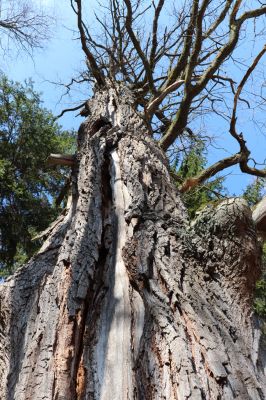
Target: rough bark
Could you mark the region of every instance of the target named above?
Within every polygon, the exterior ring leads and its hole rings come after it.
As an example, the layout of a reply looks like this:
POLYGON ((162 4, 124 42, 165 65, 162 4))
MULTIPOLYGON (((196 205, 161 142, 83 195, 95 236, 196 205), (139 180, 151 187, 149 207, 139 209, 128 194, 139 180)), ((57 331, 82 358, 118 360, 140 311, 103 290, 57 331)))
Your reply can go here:
POLYGON ((66 210, 46 233, 47 239, 39 253, 26 265, 0 286, 0 391, 2 400, 77 399, 125 400, 193 399, 266 399, 265 367, 266 353, 260 334, 259 325, 252 312, 252 293, 260 268, 260 250, 249 207, 241 199, 232 199, 211 205, 202 211, 194 221, 190 222, 179 195, 171 180, 166 157, 150 137, 144 123, 134 110, 134 99, 123 85, 96 92, 90 103, 91 117, 82 124, 78 136, 78 151, 72 177, 72 197, 66 210))

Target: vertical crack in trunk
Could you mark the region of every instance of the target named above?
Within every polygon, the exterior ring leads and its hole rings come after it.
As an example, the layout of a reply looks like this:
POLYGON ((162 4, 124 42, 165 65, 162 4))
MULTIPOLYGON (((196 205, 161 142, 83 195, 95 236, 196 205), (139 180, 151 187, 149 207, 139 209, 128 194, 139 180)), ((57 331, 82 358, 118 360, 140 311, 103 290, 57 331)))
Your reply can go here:
MULTIPOLYGON (((110 250, 110 239, 108 236, 108 229, 109 225, 108 220, 112 205, 111 200, 112 193, 111 190, 109 168, 110 161, 108 155, 105 151, 104 157, 104 161, 102 165, 101 172, 102 206, 101 204, 102 222, 102 230, 99 248, 99 256, 95 268, 95 273, 94 280, 91 280, 86 297, 84 306, 84 310, 81 314, 81 323, 78 342, 76 347, 77 349, 77 355, 75 371, 76 380, 76 396, 77 400, 81 400, 85 398, 86 390, 86 371, 84 363, 84 348, 87 344, 88 331, 88 326, 92 325, 94 319, 92 314, 95 314, 95 301, 98 297, 102 298, 106 289, 103 284, 103 276, 107 260, 110 250), (95 284, 93 281, 97 283, 97 288, 94 288, 95 284), (91 295, 94 291, 94 296, 91 295)), ((98 128, 100 128, 106 125, 98 123, 98 128)), ((93 336, 91 332, 89 336, 93 336)))
MULTIPOLYGON (((111 159, 111 166, 110 170, 112 191, 113 207, 111 220, 113 225, 113 237, 112 258, 110 259, 109 272, 110 285, 105 300, 105 304, 102 310, 99 336, 96 346, 95 352, 98 356, 97 363, 97 381, 100 387, 95 394, 95 399, 110 400, 110 388, 112 388, 112 397, 116 399, 133 399, 134 381, 133 367, 134 363, 132 352, 132 331, 132 306, 130 297, 131 290, 127 271, 122 256, 122 250, 126 242, 127 228, 125 220, 125 202, 123 193, 125 189, 122 182, 121 177, 118 154, 116 150, 112 150, 110 155, 111 159)), ((143 312, 140 297, 135 293, 134 301, 139 306, 134 315, 138 323, 137 330, 142 331, 140 326, 142 317, 135 314, 143 312)))

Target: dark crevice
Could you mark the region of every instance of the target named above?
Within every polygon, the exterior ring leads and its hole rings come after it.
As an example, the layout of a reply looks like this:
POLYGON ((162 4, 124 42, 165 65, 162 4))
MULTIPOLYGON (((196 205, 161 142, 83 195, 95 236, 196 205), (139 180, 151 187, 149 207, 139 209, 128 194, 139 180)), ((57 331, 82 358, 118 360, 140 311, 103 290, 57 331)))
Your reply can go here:
POLYGON ((100 118, 93 122, 89 132, 90 134, 90 136, 92 136, 96 133, 102 128, 105 127, 109 129, 113 126, 111 125, 110 121, 106 118, 104 117, 100 117, 100 118))
POLYGON ((129 281, 133 289, 137 291, 139 294, 140 292, 140 290, 136 282, 132 279, 129 280, 129 281))
POLYGON ((170 241, 168 241, 166 246, 164 246, 164 250, 165 256, 170 257, 170 253, 171 255, 170 250, 171 247, 170 246, 170 241))
POLYGON ((183 282, 184 284, 185 271, 186 267, 185 263, 182 263, 182 267, 180 273, 180 284, 179 286, 180 290, 184 291, 183 290, 183 282))
POLYGON ((173 295, 174 293, 172 289, 167 295, 169 299, 169 304, 171 304, 173 295))
MULTIPOLYGON (((79 367, 84 368, 81 363, 84 348, 89 341, 93 339, 99 313, 99 308, 101 307, 102 301, 108 288, 105 287, 103 278, 104 271, 110 250, 111 243, 108 239, 110 235, 109 224, 106 222, 110 213, 112 205, 112 197, 111 178, 109 170, 110 164, 110 156, 106 152, 101 170, 101 187, 102 199, 101 203, 102 227, 101 239, 98 251, 98 259, 94 268, 94 278, 90 280, 86 297, 83 303, 83 307, 81 320, 78 324, 75 319, 74 338, 75 341, 75 331, 78 336, 78 349, 76 355, 74 371, 73 376, 75 380, 74 384, 75 390, 75 398, 80 398, 80 394, 77 393, 78 385, 78 379, 79 367), (89 324, 90 326, 90 332, 85 332, 89 324)), ((98 120, 98 130, 104 125, 102 120, 98 120)), ((86 370, 84 372, 86 375, 86 370)))
POLYGON ((150 292, 150 286, 149 277, 145 274, 141 274, 140 277, 141 282, 142 282, 145 289, 149 292, 150 292))
POLYGON ((114 98, 112 100, 112 105, 114 106, 115 112, 118 108, 118 107, 114 98))
POLYGON ((202 400, 206 400, 206 396, 202 388, 199 388, 201 395, 202 400))
POLYGON ((157 243, 157 231, 154 231, 152 238, 153 240, 152 244, 152 248, 149 253, 147 259, 147 266, 148 278, 151 279, 153 278, 154 273, 153 271, 154 255, 157 243))
POLYGON ((231 326, 229 328, 229 333, 234 343, 237 341, 238 337, 237 333, 236 335, 237 329, 235 327, 231 326))

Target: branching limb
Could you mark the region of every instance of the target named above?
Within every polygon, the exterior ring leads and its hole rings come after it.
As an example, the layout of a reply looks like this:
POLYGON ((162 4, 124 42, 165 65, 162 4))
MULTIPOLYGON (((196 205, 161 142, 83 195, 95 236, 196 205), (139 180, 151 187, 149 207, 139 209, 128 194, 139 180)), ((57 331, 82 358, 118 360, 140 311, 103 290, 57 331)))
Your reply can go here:
POLYGON ((41 48, 43 44, 51 35, 51 30, 50 28, 54 18, 44 14, 25 2, 16 2, 19 4, 16 4, 9 1, 1 5, 0 22, 0 33, 1 39, 0 44, 2 48, 2 40, 4 44, 3 46, 5 51, 5 37, 15 44, 24 51, 31 54, 31 51, 35 48, 41 48))
POLYGON ((87 45, 87 43, 85 31, 83 26, 82 17, 82 0, 75 0, 77 4, 78 29, 79 29, 82 48, 87 58, 90 69, 97 82, 101 87, 105 84, 105 80, 104 76, 101 72, 93 55, 89 49, 87 45))
POLYGON ((168 73, 168 78, 164 86, 167 87, 179 78, 180 75, 184 70, 186 66, 188 58, 189 58, 191 47, 193 39, 193 35, 196 23, 196 21, 198 10, 198 0, 194 0, 196 1, 193 1, 189 23, 186 32, 184 32, 184 43, 183 47, 182 52, 176 65, 172 68, 170 70, 168 73))
POLYGON ((246 145, 246 141, 244 139, 242 134, 238 134, 236 130, 236 124, 237 118, 236 116, 238 101, 240 99, 240 95, 246 82, 256 67, 262 57, 266 52, 266 45, 263 48, 254 60, 252 64, 248 69, 241 81, 236 91, 234 98, 234 102, 233 109, 230 126, 230 133, 238 142, 240 147, 240 151, 242 155, 242 159, 240 163, 240 167, 241 171, 253 175, 262 177, 266 177, 266 169, 262 170, 255 168, 250 167, 248 164, 250 152, 246 145))
POLYGON ((248 69, 241 81, 236 91, 234 98, 234 103, 232 115, 231 119, 231 123, 230 130, 232 135, 234 136, 235 132, 235 127, 237 118, 236 117, 237 106, 239 98, 245 84, 252 73, 258 64, 263 55, 265 54, 266 50, 266 45, 265 45, 258 55, 257 55, 252 64, 248 69))
POLYGON ((241 4, 241 0, 237 0, 229 17, 230 25, 229 37, 227 42, 218 50, 216 55, 207 68, 202 74, 195 84, 191 86, 189 92, 185 92, 178 111, 167 131, 160 143, 163 150, 167 150, 169 146, 173 144, 175 140, 182 132, 187 123, 191 105, 193 99, 201 93, 225 60, 232 54, 238 42, 241 27, 243 23, 248 17, 249 15, 258 16, 266 14, 266 7, 262 7, 258 10, 254 10, 250 13, 246 13, 237 20, 237 13, 241 4))
POLYGON ((150 52, 150 66, 152 71, 153 71, 155 64, 155 59, 158 43, 157 33, 158 29, 158 23, 159 17, 163 7, 165 0, 159 0, 157 7, 155 8, 155 12, 153 21, 152 38, 152 44, 150 52))
POLYGON ((56 120, 60 118, 67 112, 74 111, 78 110, 83 107, 86 106, 86 102, 83 102, 83 103, 77 106, 71 108, 67 108, 61 111, 62 112, 53 119, 56 120))
POLYGON ((133 21, 133 15, 131 1, 129 0, 124 0, 125 5, 126 3, 127 11, 126 21, 125 25, 129 36, 131 40, 133 45, 139 56, 142 61, 143 65, 145 69, 146 76, 149 84, 150 90, 155 93, 155 90, 152 72, 150 64, 143 51, 141 47, 140 43, 135 35, 135 34, 132 27, 133 21))
POLYGON ((228 158, 223 159, 214 164, 203 171, 197 176, 192 178, 189 178, 181 185, 180 190, 181 192, 185 192, 200 184, 222 170, 229 167, 234 165, 239 164, 241 171, 249 174, 261 177, 266 177, 266 169, 262 170, 258 170, 257 168, 253 168, 248 165, 249 158, 250 152, 247 147, 243 135, 236 132, 236 115, 238 100, 240 99, 240 95, 246 82, 256 67, 262 57, 266 52, 266 45, 264 47, 254 60, 252 64, 248 69, 241 81, 235 93, 234 98, 234 103, 230 127, 230 132, 233 137, 238 141, 240 148, 240 152, 228 158))
POLYGON ((263 7, 256 9, 245 12, 242 16, 238 19, 241 23, 248 19, 252 18, 256 18, 262 15, 266 14, 266 6, 263 6, 263 7))
POLYGON ((232 156, 221 160, 217 162, 201 172, 198 176, 186 179, 184 183, 178 189, 182 192, 186 192, 201 184, 205 181, 213 176, 219 172, 227 168, 237 164, 241 161, 242 155, 238 153, 232 156))
POLYGON ((191 80, 193 72, 197 64, 198 58, 202 47, 203 41, 203 37, 202 26, 204 15, 208 6, 210 2, 210 0, 204 0, 199 10, 198 11, 196 18, 196 23, 195 40, 185 71, 185 75, 186 89, 189 90, 191 89, 191 80))
POLYGON ((47 164, 50 166, 57 165, 69 166, 73 166, 75 162, 75 157, 74 155, 60 154, 50 154, 50 155, 47 160, 47 164))
POLYGON ((233 0, 227 0, 223 9, 218 17, 210 27, 205 34, 204 33, 205 38, 212 36, 211 35, 225 19, 228 12, 233 2, 233 0))

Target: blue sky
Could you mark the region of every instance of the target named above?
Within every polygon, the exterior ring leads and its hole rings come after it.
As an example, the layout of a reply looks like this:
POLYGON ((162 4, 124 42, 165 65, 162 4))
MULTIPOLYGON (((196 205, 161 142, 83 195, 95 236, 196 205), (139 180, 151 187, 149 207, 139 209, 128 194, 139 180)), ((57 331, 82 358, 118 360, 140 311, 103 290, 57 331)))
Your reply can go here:
MULTIPOLYGON (((60 85, 53 84, 52 82, 66 84, 70 82, 72 77, 84 68, 84 59, 79 40, 75 40, 76 35, 72 31, 75 27, 75 16, 70 6, 69 0, 61 0, 60 2, 53 0, 36 0, 41 3, 43 7, 47 7, 49 14, 55 17, 56 23, 51 27, 52 33, 51 40, 46 43, 43 49, 35 50, 32 58, 24 53, 17 54, 16 49, 11 50, 9 54, 2 60, 2 68, 10 79, 21 82, 27 79, 32 78, 35 83, 34 87, 37 91, 42 92, 42 98, 46 107, 52 111, 54 115, 59 114, 62 109, 74 106, 88 98, 88 94, 80 92, 72 92, 70 96, 66 96, 60 97, 66 92, 65 88, 60 85)), ((58 121, 65 129, 77 129, 83 119, 79 117, 75 118, 73 113, 68 113, 58 121)))
MULTIPOLYGON (((69 0, 35 0, 35 3, 49 11, 49 13, 55 17, 56 23, 52 28, 52 37, 42 50, 35 51, 32 58, 23 54, 17 55, 15 51, 11 52, 8 56, 2 59, 1 67, 10 79, 22 82, 26 79, 32 78, 35 83, 35 89, 42 93, 43 104, 56 115, 64 108, 72 107, 79 104, 88 98, 90 94, 89 89, 80 88, 71 92, 71 96, 62 96, 66 90, 63 86, 53 84, 52 82, 65 84, 70 82, 71 78, 84 68, 84 59, 80 43, 74 32, 76 25, 76 17, 71 9, 69 0)), ((238 150, 237 146, 228 133, 228 125, 216 118, 210 118, 208 127, 217 138, 217 149, 209 148, 209 161, 212 163, 223 157, 229 156, 238 150)), ((249 139, 249 146, 261 162, 266 156, 266 140, 261 133, 255 131, 253 126, 250 122, 250 115, 246 114, 244 109, 239 115, 239 121, 245 129, 244 133, 249 139)), ((227 184, 231 194, 241 194, 243 187, 252 182, 254 177, 242 174, 237 167, 226 171, 223 175, 227 175, 227 184)), ((66 114, 58 122, 66 129, 77 129, 83 119, 75 116, 78 112, 66 114)), ((261 46, 262 41, 258 40, 255 44, 251 44, 254 55, 261 46)), ((239 82, 242 72, 236 68, 232 71, 239 82)), ((238 53, 245 58, 245 48, 239 48, 238 53)), ((95 2, 94 0, 90 2, 90 8, 95 2)), ((258 109, 253 113, 262 113, 258 109)))

